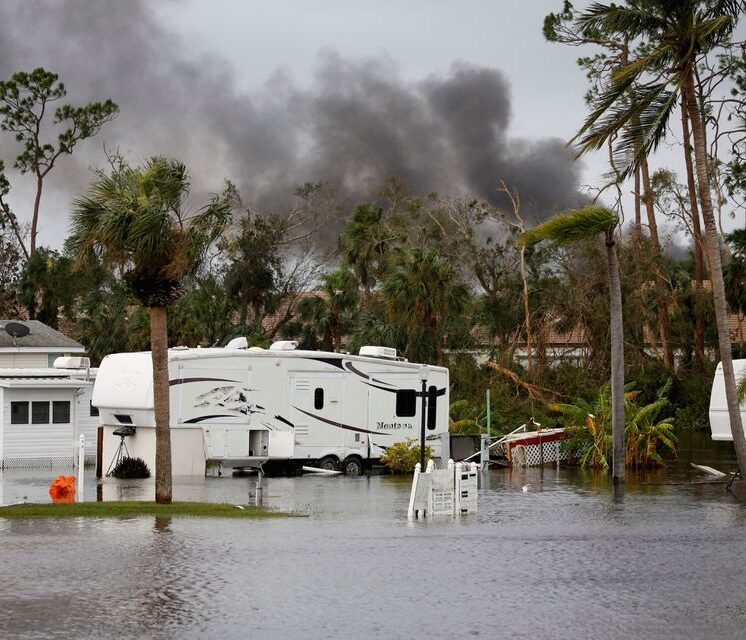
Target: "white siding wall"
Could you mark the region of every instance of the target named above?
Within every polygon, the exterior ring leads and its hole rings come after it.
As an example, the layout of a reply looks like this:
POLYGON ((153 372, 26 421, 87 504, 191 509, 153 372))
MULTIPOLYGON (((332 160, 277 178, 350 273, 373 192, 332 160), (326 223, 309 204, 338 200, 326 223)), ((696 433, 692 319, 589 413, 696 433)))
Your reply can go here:
POLYGON ((77 421, 78 431, 75 435, 76 439, 82 433, 86 438, 86 456, 92 456, 96 454, 96 449, 97 429, 99 425, 99 418, 90 415, 90 404, 92 395, 93 384, 87 386, 77 400, 77 421))
MULTIPOLYGON (((4 424, 3 445, 3 458, 33 458, 67 456, 73 456, 77 446, 74 430, 75 411, 76 405, 75 389, 4 389, 3 400, 3 420, 4 424), (18 401, 71 401, 70 424, 10 424, 10 403, 18 401)), ((31 419, 31 410, 29 406, 29 423, 31 419)), ((52 415, 50 406, 50 421, 52 415)))
POLYGON ((30 353, 29 352, 12 352, 0 353, 0 368, 45 368, 49 366, 47 353, 30 353))
POLYGON ((7 407, 4 401, 4 395, 5 389, 0 386, 0 462, 4 457, 4 436, 5 426, 9 421, 9 404, 7 407))

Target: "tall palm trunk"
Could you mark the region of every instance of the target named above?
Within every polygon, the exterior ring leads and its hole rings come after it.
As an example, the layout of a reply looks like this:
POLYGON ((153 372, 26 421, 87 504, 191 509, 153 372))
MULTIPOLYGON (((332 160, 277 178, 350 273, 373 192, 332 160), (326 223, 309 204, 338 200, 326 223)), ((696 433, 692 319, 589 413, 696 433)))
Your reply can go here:
POLYGON ((694 310, 695 314, 694 343, 695 358, 699 369, 703 371, 706 365, 705 358, 705 320, 703 294, 704 266, 703 242, 692 159, 691 140, 685 95, 683 95, 681 112, 688 194, 690 199, 690 204, 693 240, 694 240, 695 280, 694 310))
POLYGON ((643 193, 642 199, 645 205, 651 241, 656 265, 655 270, 655 282, 658 301, 658 314, 659 332, 663 353, 664 366, 669 370, 674 369, 674 361, 671 343, 671 335, 670 320, 666 298, 666 288, 662 272, 662 254, 655 215, 647 158, 643 157, 641 164, 641 170, 643 193))
POLYGON ((170 503, 172 499, 172 468, 170 426, 170 409, 168 359, 167 311, 165 307, 149 307, 151 331, 151 349, 153 374, 154 411, 155 417, 156 439, 155 497, 157 503, 170 503))
POLYGON ((634 175, 634 227, 633 229, 634 237, 639 239, 642 235, 641 224, 641 178, 640 174, 641 170, 640 167, 636 167, 634 175))
POLYGON ((699 197, 706 234, 710 277, 712 285, 720 354, 722 365, 731 431, 739 465, 742 475, 746 472, 746 437, 743 430, 732 359, 728 320, 729 319, 725 292, 719 239, 714 217, 709 187, 709 179, 707 171, 707 161, 703 122, 698 111, 694 87, 693 69, 689 68, 685 77, 684 88, 694 144, 694 155, 697 177, 699 197))
POLYGON ((525 325, 526 339, 527 371, 530 379, 533 374, 533 365, 532 352, 533 348, 532 339, 532 332, 530 316, 530 310, 528 284, 526 275, 525 254, 525 247, 521 246, 520 251, 520 266, 523 289, 523 298, 525 325))
POLYGON ((607 263, 610 303, 611 351, 611 390, 612 412, 612 482, 617 485, 625 480, 625 439, 624 390, 624 343, 621 286, 616 248, 612 229, 606 233, 607 263))

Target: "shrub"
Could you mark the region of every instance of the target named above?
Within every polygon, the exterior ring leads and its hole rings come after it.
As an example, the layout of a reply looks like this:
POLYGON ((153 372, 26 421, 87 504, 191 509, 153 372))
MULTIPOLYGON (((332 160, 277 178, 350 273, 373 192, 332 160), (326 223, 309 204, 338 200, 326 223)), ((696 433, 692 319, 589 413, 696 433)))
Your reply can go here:
POLYGON ((145 461, 138 457, 123 457, 114 468, 110 474, 113 477, 120 479, 134 479, 149 478, 151 473, 145 461))
MULTIPOLYGON (((381 456, 381 461, 389 470, 393 474, 410 474, 414 472, 415 466, 420 460, 420 447, 411 439, 406 440, 408 441, 396 443, 388 448, 381 456)), ((432 448, 425 446, 425 461, 427 462, 432 456, 432 448)))

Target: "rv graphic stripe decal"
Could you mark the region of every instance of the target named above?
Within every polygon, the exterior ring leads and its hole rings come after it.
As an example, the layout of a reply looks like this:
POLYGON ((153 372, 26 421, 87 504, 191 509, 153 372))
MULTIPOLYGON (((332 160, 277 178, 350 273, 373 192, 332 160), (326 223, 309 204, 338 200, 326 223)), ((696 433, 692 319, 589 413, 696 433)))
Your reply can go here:
POLYGON ((345 362, 344 367, 351 372, 367 380, 371 380, 377 383, 392 386, 390 383, 383 381, 378 380, 366 374, 358 369, 350 362, 345 362))
MULTIPOLYGON (((365 382, 365 384, 378 389, 394 393, 402 389, 382 387, 375 384, 370 384, 372 383, 365 382)), ((441 396, 445 395, 446 391, 445 386, 444 388, 438 389, 435 396, 441 396)), ((422 397, 422 393, 419 389, 416 393, 416 397, 422 397)))
POLYGON ((169 385, 172 386, 180 384, 184 384, 194 382, 205 382, 210 381, 229 382, 239 384, 239 381, 227 379, 216 378, 198 377, 193 378, 179 378, 169 381, 169 385))
POLYGON ((335 421, 327 419, 306 411, 296 406, 294 406, 295 409, 308 416, 318 420, 325 423, 344 429, 362 433, 373 434, 380 435, 380 432, 371 431, 369 430, 351 426, 335 421))
POLYGON ((184 423, 197 423, 206 420, 225 417, 236 417, 235 415, 227 414, 215 414, 213 415, 209 415, 192 418, 184 421, 184 423))
POLYGON ((325 363, 341 369, 343 368, 341 358, 326 358, 321 357, 317 358, 309 358, 309 359, 325 363))
POLYGON ((294 430, 295 426, 293 423, 279 415, 277 415, 273 417, 279 421, 288 425, 292 428, 293 428, 294 430))

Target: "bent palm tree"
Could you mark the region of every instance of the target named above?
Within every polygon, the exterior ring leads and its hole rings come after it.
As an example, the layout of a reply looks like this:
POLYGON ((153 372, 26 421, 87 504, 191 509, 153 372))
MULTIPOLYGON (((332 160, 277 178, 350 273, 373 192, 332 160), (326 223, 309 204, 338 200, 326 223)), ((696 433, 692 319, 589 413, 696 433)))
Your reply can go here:
POLYGON ((521 234, 517 240, 524 246, 529 246, 545 240, 562 245, 573 244, 603 234, 605 240, 610 302, 611 356, 612 448, 612 480, 615 484, 623 481, 625 474, 624 362, 622 300, 618 261, 614 233, 619 221, 618 216, 607 209, 594 205, 555 216, 540 225, 521 234))
POLYGON ((195 272, 206 250, 222 230, 230 213, 230 206, 227 200, 214 196, 210 203, 193 216, 187 216, 182 207, 190 185, 185 165, 175 160, 162 157, 153 157, 143 167, 133 168, 122 166, 115 168, 110 175, 101 174, 84 195, 73 202, 72 234, 68 241, 68 249, 80 263, 97 260, 118 270, 143 306, 149 309, 156 436, 156 502, 170 502, 172 491, 169 407, 167 307, 176 301, 182 293, 181 284, 185 277, 195 272))

